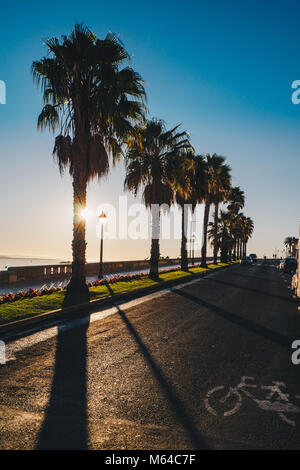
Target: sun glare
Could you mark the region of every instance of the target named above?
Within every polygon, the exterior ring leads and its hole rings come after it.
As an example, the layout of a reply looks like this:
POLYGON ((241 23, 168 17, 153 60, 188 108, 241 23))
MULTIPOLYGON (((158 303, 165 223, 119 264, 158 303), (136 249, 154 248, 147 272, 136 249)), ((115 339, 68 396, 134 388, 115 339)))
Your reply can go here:
POLYGON ((90 219, 92 215, 91 211, 87 207, 80 212, 82 213, 80 213, 82 218, 86 221, 90 220, 90 219))

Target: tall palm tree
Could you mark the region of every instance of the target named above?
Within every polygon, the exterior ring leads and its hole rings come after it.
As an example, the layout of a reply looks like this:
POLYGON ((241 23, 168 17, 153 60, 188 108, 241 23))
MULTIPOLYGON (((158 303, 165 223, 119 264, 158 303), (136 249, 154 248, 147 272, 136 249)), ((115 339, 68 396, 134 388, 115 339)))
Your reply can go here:
POLYGON ((217 221, 217 224, 215 219, 211 222, 208 223, 208 239, 211 243, 212 248, 213 247, 217 244, 217 249, 219 250, 221 246, 222 233, 221 229, 220 220, 220 216, 217 221))
POLYGON ((254 224, 253 220, 249 217, 245 217, 243 218, 242 227, 242 234, 243 252, 243 256, 246 256, 247 250, 247 244, 249 239, 252 235, 254 230, 254 224))
POLYGON ((299 239, 295 237, 293 237, 292 250, 292 256, 295 257, 296 257, 296 253, 299 243, 299 239))
MULTIPOLYGON (((232 187, 226 199, 228 212, 231 218, 231 231, 233 235, 235 231, 236 227, 236 218, 240 210, 244 207, 245 201, 245 196, 243 191, 237 186, 232 187)), ((235 260, 237 257, 237 237, 233 236, 233 256, 235 260)))
MULTIPOLYGON (((214 214, 215 226, 215 237, 217 241, 217 225, 219 214, 219 204, 225 201, 230 190, 231 186, 231 176, 230 172, 231 170, 229 165, 225 164, 225 158, 218 155, 218 161, 216 161, 214 170, 215 178, 215 186, 214 191, 212 195, 212 200, 214 204, 215 208, 214 214)), ((214 264, 217 264, 218 256, 218 246, 217 242, 214 245, 213 258, 214 264)))
POLYGON ((244 223, 245 215, 241 212, 240 212, 234 217, 233 222, 233 224, 232 231, 234 235, 235 239, 236 251, 236 257, 239 259, 243 256, 242 249, 243 225, 244 223))
POLYGON ((196 205, 195 188, 195 157, 193 149, 189 149, 178 154, 177 164, 175 165, 174 180, 175 199, 177 204, 181 207, 181 270, 186 271, 188 270, 187 241, 188 210, 189 206, 193 211, 196 205))
POLYGON ((249 217, 247 217, 242 213, 238 213, 235 218, 233 222, 233 233, 237 243, 237 258, 241 258, 246 255, 247 244, 249 239, 253 234, 254 226, 253 220, 249 217))
POLYGON ((181 270, 188 270, 187 241, 188 210, 191 209, 193 213, 197 203, 202 202, 205 194, 205 165, 204 158, 200 155, 195 154, 193 148, 189 148, 183 156, 179 155, 178 163, 176 167, 174 182, 175 186, 175 198, 178 205, 180 205, 182 212, 182 218, 181 229, 182 233, 181 240, 181 270))
POLYGON ((231 217, 229 213, 221 210, 217 222, 215 218, 213 222, 209 222, 208 235, 209 240, 211 241, 211 245, 214 247, 217 242, 217 247, 221 252, 221 262, 226 263, 229 259, 229 254, 231 247, 232 242, 231 225, 231 217))
POLYGON ((163 121, 154 119, 146 121, 144 125, 136 130, 138 137, 132 139, 128 144, 128 148, 126 156, 126 176, 124 185, 128 190, 133 191, 136 196, 140 189, 143 189, 142 197, 146 207, 151 208, 152 216, 152 234, 149 276, 154 279, 158 279, 159 249, 160 215, 161 211, 160 205, 165 204, 170 205, 174 199, 174 181, 176 170, 176 163, 179 154, 191 147, 187 132, 179 132, 177 126, 169 130, 167 130, 163 121))
POLYGON ((54 38, 45 41, 49 54, 39 61, 33 62, 32 69, 33 78, 40 87, 43 93, 44 106, 38 118, 38 127, 42 130, 47 127, 54 132, 59 129, 59 134, 56 138, 53 153, 58 162, 60 171, 68 169, 73 181, 73 233, 72 250, 73 256, 72 277, 68 287, 69 292, 88 292, 85 277, 86 247, 85 234, 85 221, 80 215, 86 204, 87 183, 95 177, 101 178, 109 169, 109 154, 118 159, 121 155, 124 140, 133 133, 136 122, 143 117, 145 92, 142 79, 132 68, 123 65, 129 58, 127 51, 115 35, 109 34, 102 40, 98 39, 86 26, 76 24, 74 29, 69 36, 62 36, 61 40, 54 38))
POLYGON ((289 256, 295 256, 296 250, 298 243, 298 239, 295 237, 286 237, 284 241, 284 244, 288 250, 289 256))
MULTIPOLYGON (((205 158, 205 165, 206 167, 205 172, 206 176, 205 181, 205 195, 204 199, 205 205, 204 211, 203 232, 203 243, 201 253, 201 267, 207 267, 206 259, 207 257, 207 235, 209 216, 210 208, 211 204, 215 204, 216 211, 215 212, 215 221, 218 217, 218 208, 222 194, 226 194, 230 187, 230 167, 223 162, 225 162, 225 158, 216 154, 211 155, 207 154, 205 158)), ((217 252, 214 251, 214 256, 217 257, 217 252)), ((217 250, 217 242, 215 245, 215 250, 217 250)))
POLYGON ((292 243, 293 237, 286 237, 284 241, 284 243, 285 247, 288 249, 288 253, 290 257, 291 255, 292 243))
POLYGON ((245 196, 244 191, 241 190, 239 186, 234 186, 236 187, 232 187, 228 194, 226 199, 227 203, 227 207, 228 211, 236 215, 244 206, 245 202, 245 196))

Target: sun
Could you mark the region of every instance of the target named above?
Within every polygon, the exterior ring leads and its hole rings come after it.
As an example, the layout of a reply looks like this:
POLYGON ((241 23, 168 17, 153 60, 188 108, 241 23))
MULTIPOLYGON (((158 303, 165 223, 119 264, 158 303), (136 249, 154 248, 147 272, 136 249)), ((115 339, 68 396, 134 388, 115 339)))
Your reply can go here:
POLYGON ((83 219, 87 222, 91 218, 92 214, 92 213, 90 209, 86 207, 86 208, 81 211, 80 214, 83 219))

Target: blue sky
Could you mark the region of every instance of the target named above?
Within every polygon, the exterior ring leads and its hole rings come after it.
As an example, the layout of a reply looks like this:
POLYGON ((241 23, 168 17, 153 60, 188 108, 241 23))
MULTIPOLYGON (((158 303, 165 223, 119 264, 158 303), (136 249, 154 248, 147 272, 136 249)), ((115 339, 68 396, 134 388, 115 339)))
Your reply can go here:
MULTIPOLYGON (((193 144, 198 152, 219 153, 227 157, 232 168, 233 182, 246 192, 247 202, 244 212, 255 220, 255 233, 249 245, 250 251, 271 255, 275 247, 281 249, 283 239, 289 235, 297 235, 300 203, 299 191, 300 107, 291 103, 291 83, 300 77, 300 59, 299 38, 300 4, 296 1, 184 1, 127 1, 101 2, 53 1, 49 4, 31 0, 2 3, 0 10, 2 20, 0 34, 0 79, 7 83, 7 105, 0 105, 0 148, 1 162, 0 185, 1 190, 0 209, 3 220, 0 230, 0 253, 70 258, 72 193, 69 175, 61 178, 51 156, 53 135, 36 131, 36 121, 41 105, 41 94, 32 83, 30 68, 32 61, 41 58, 46 52, 42 39, 69 33, 75 22, 83 22, 101 38, 109 31, 116 32, 132 55, 132 66, 140 72, 146 82, 150 115, 164 119, 169 126, 179 123, 190 132, 193 144)), ((102 202, 116 203, 123 186, 124 172, 121 165, 112 172, 107 181, 93 183, 89 188, 88 203, 92 211, 102 202)), ((106 259, 147 257, 150 242, 142 241, 106 241, 106 259)), ((88 259, 98 257, 98 243, 95 233, 95 219, 88 224, 88 259)), ((163 241, 161 254, 173 256, 179 255, 179 241, 163 241)), ((199 232, 195 247, 200 247, 201 236, 199 232)))

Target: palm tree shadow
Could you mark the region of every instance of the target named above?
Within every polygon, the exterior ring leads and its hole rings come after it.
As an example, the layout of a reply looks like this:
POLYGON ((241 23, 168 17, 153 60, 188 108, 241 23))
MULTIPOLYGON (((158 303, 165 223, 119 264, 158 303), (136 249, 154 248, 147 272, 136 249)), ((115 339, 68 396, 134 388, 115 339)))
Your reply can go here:
POLYGON ((230 322, 250 331, 271 341, 279 345, 289 349, 293 339, 289 337, 256 323, 253 321, 235 314, 203 300, 187 292, 175 288, 171 291, 176 294, 194 302, 201 306, 210 310, 219 316, 230 322))
MULTIPOLYGON (((186 432, 195 448, 196 449, 209 449, 208 444, 205 438, 199 431, 193 419, 186 410, 182 402, 176 393, 173 387, 158 364, 156 363, 149 350, 132 324, 127 317, 124 311, 120 308, 118 304, 114 304, 117 309, 120 316, 124 322, 129 332, 139 347, 142 354, 153 374, 157 380, 167 400, 172 407, 179 421, 186 432)), ((108 283, 107 287, 113 297, 114 294, 108 283)))
MULTIPOLYGON (((266 280, 265 278, 257 276, 258 275, 252 275, 252 276, 242 273, 244 274, 240 274, 240 272, 236 273, 230 272, 231 276, 234 276, 238 278, 242 277, 245 278, 249 278, 253 280, 260 280, 265 282, 266 280)), ((278 280, 268 279, 268 283, 275 283, 281 285, 282 285, 282 280, 278 280)))
POLYGON ((209 282, 222 284, 239 289, 242 289, 251 292, 256 293, 270 297, 277 298, 286 302, 297 304, 297 300, 294 299, 288 296, 286 296, 270 293, 266 291, 261 290, 247 286, 237 284, 219 279, 213 278, 208 278, 209 282))
MULTIPOLYGON (((163 280, 159 275, 159 274, 156 276, 152 275, 154 276, 149 275, 149 278, 154 281, 158 283, 162 283, 163 281, 163 280)), ((109 291, 111 290, 108 287, 109 291)))
POLYGON ((86 380, 87 382, 87 340, 86 335, 89 324, 89 316, 81 320, 81 324, 79 327, 72 328, 67 331, 64 325, 58 327, 58 332, 55 359, 55 369, 52 384, 50 398, 43 423, 38 438, 36 449, 52 450, 87 449, 88 446, 86 380))
POLYGON ((89 291, 85 292, 75 293, 66 291, 62 306, 63 308, 73 306, 77 304, 88 302, 90 301, 90 295, 89 291))

